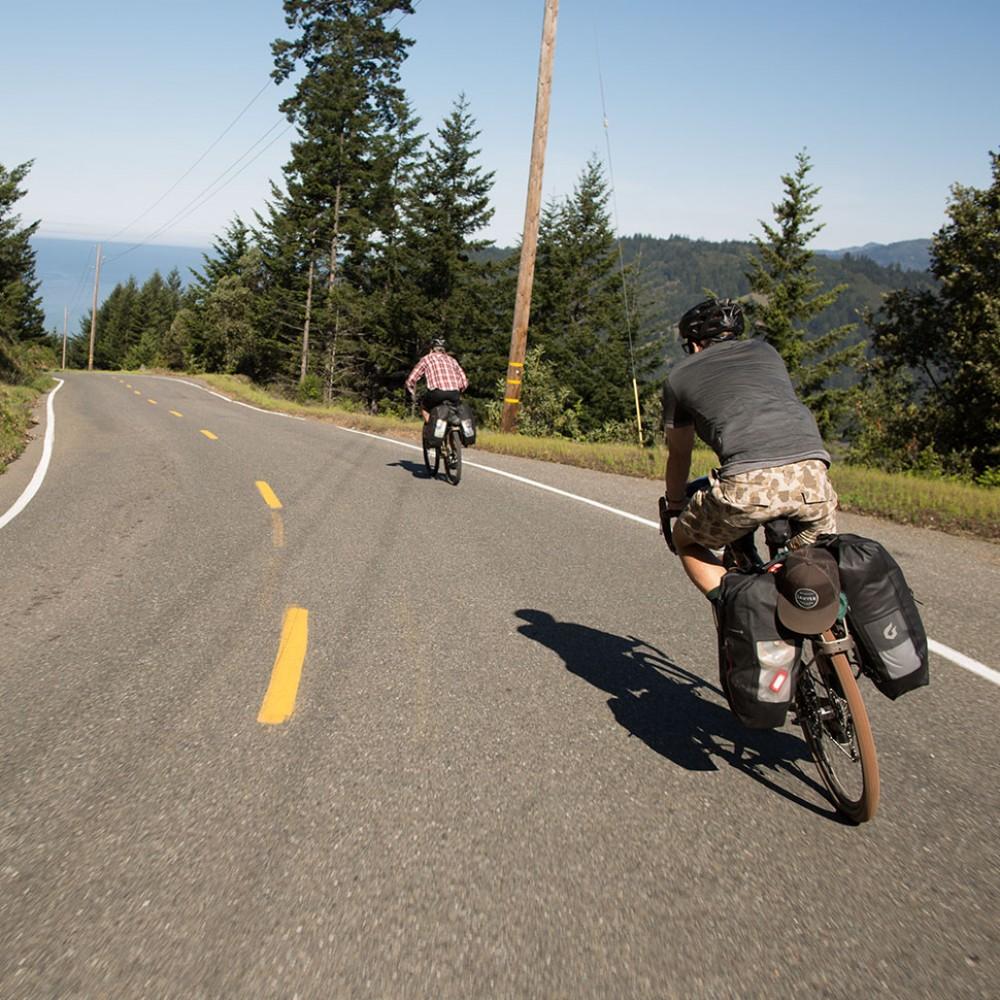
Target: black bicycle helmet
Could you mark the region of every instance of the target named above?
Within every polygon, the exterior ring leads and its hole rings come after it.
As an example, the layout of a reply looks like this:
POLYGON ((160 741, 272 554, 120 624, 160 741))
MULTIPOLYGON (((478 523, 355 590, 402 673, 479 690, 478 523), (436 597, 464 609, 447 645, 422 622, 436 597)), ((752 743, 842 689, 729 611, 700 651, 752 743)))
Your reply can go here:
POLYGON ((717 339, 726 339, 742 335, 744 328, 744 317, 741 305, 736 301, 729 299, 711 299, 703 301, 690 309, 679 320, 679 334, 682 341, 701 343, 717 339))
POLYGON ((431 351, 446 351, 446 340, 442 337, 437 337, 431 340, 431 351))

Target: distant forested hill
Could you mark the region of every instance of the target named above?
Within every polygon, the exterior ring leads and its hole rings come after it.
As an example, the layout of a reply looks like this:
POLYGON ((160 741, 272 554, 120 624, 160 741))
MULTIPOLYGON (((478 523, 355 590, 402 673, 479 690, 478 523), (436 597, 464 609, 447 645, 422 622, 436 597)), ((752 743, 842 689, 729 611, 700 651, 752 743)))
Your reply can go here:
MULTIPOLYGON (((641 336, 667 334, 667 354, 680 353, 672 334, 679 315, 710 292, 721 296, 738 297, 749 293, 749 283, 745 275, 748 255, 755 249, 753 243, 741 241, 714 242, 675 236, 663 239, 649 235, 636 235, 622 239, 623 256, 627 265, 633 265, 639 272, 641 336)), ((810 326, 816 336, 844 323, 859 322, 865 309, 877 310, 888 292, 901 288, 916 289, 934 287, 934 279, 926 270, 905 269, 899 264, 881 265, 859 251, 859 255, 846 251, 815 252, 814 263, 824 290, 840 283, 848 286, 835 303, 810 326)), ((517 251, 509 248, 491 248, 481 253, 483 257, 497 261, 512 257, 517 251)), ((867 244, 886 250, 930 242, 918 241, 889 245, 867 244)), ((867 338, 868 330, 860 326, 855 339, 867 338)))
POLYGON ((872 243, 834 250, 818 250, 817 253, 836 258, 841 258, 847 255, 854 257, 866 257, 883 266, 897 265, 904 270, 927 271, 930 265, 930 239, 916 239, 886 244, 872 243))
MULTIPOLYGON (((623 239, 623 255, 627 264, 634 264, 639 270, 641 329, 644 334, 670 333, 682 313, 710 292, 721 296, 738 297, 748 294, 747 259, 754 248, 752 243, 739 241, 713 242, 676 236, 665 239, 644 235, 637 235, 623 239)), ((865 257, 846 256, 840 259, 818 255, 814 259, 818 278, 825 289, 841 283, 848 286, 834 305, 811 324, 812 333, 818 335, 841 324, 860 321, 864 309, 879 309, 884 294, 896 289, 933 287, 934 280, 928 272, 902 270, 899 266, 884 267, 865 257)), ((668 353, 674 353, 676 341, 668 336, 668 353)), ((867 338, 867 330, 859 328, 857 339, 867 338)))

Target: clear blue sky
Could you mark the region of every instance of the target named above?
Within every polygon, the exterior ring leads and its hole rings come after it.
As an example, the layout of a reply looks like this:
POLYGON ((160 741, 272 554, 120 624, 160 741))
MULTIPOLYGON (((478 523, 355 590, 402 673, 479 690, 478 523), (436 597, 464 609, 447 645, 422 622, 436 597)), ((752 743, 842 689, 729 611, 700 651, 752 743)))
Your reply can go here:
MULTIPOLYGON (((780 178, 804 146, 813 159, 824 230, 815 244, 829 248, 928 236, 942 224, 950 184, 983 185, 989 180, 987 150, 1000 148, 1000 4, 992 0, 871 0, 678 3, 667 0, 561 0, 544 190, 546 199, 567 195, 591 153, 607 160, 598 70, 603 76, 620 232, 746 239, 781 195, 780 178)), ((42 219, 42 233, 106 240, 135 219, 170 188, 266 83, 271 66, 269 42, 286 33, 280 0, 117 0, 22 2, 5 0, 0 68, 0 160, 6 167, 34 158, 27 197, 18 205, 23 221, 42 219)), ((543 0, 422 0, 400 27, 415 40, 402 80, 426 131, 435 130, 463 90, 480 127, 481 164, 495 171, 495 218, 487 234, 503 246, 516 242, 523 221, 543 0)), ((118 240, 142 240, 175 216, 281 119, 276 109, 284 89, 271 86, 188 177, 118 240)), ((160 243, 205 245, 237 211, 247 217, 267 199, 269 178, 280 181, 291 135, 284 136, 199 209, 154 237, 160 243)))

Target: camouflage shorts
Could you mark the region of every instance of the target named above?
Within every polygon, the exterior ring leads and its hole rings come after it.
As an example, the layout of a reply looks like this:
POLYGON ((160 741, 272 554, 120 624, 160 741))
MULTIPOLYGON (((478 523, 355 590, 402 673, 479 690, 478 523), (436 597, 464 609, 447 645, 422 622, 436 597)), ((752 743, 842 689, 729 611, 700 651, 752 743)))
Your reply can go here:
POLYGON ((821 534, 835 532, 837 497, 827 476, 826 465, 817 459, 803 462, 720 477, 713 473, 710 489, 694 495, 677 520, 691 540, 712 549, 718 549, 742 536, 755 527, 774 518, 787 517, 795 521, 792 547, 810 544, 821 534))

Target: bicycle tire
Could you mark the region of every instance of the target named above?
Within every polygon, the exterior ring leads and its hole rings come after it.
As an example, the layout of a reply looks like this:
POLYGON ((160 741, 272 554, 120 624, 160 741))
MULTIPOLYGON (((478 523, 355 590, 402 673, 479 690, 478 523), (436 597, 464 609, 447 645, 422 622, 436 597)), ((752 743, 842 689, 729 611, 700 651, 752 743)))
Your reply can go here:
POLYGON ((423 455, 425 467, 430 477, 435 478, 437 474, 440 463, 440 457, 441 453, 440 448, 434 447, 429 448, 428 443, 425 438, 423 441, 423 455), (433 453, 433 463, 431 460, 430 453, 433 453))
MULTIPOLYGON (((817 651, 812 661, 804 665, 799 684, 798 720, 822 779, 838 810, 851 821, 859 824, 870 820, 876 815, 880 794, 880 778, 875 744, 867 711, 849 660, 845 653, 825 654, 817 651), (817 699, 812 705, 808 704, 810 688, 817 699), (820 708, 834 717, 819 718, 820 708)), ((829 632, 825 638, 832 641, 833 637, 829 632)))
POLYGON ((461 477, 462 465, 462 445, 460 435, 457 429, 451 428, 446 435, 445 464, 445 477, 453 485, 458 485, 461 477))

